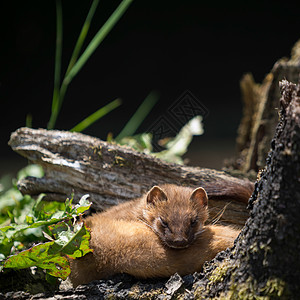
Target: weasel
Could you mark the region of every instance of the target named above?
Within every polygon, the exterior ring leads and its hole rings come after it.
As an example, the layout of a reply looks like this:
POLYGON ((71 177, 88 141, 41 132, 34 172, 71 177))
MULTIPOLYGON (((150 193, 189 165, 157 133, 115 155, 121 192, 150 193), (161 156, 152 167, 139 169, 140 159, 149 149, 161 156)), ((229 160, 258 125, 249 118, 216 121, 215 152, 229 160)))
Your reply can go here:
POLYGON ((96 214, 86 219, 86 225, 91 228, 91 234, 90 247, 95 251, 79 259, 71 260, 71 280, 74 286, 97 279, 103 279, 118 273, 127 273, 139 278, 168 277, 176 272, 183 276, 201 270, 204 261, 213 259, 217 253, 231 246, 239 233, 239 231, 226 226, 203 226, 208 217, 208 211, 207 206, 208 202, 205 190, 201 188, 194 189, 172 185, 162 185, 161 187, 155 186, 141 198, 114 207, 102 213, 96 214))
POLYGON ((195 189, 168 184, 160 186, 155 186, 141 198, 118 205, 101 214, 101 216, 110 217, 114 219, 131 220, 140 221, 153 230, 158 236, 163 244, 172 248, 184 248, 189 246, 194 240, 196 236, 200 234, 203 229, 204 224, 208 217, 208 207, 207 209, 208 200, 207 195, 204 189, 200 187, 195 189))

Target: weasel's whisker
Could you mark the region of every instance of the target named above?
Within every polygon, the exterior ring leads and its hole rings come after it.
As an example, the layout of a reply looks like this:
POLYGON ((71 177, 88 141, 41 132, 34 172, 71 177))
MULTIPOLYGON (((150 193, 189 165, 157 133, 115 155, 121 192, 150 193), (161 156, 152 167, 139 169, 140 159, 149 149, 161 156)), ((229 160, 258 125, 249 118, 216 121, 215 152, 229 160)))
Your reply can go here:
POLYGON ((155 232, 157 231, 150 225, 142 219, 140 218, 138 218, 138 220, 150 228, 155 232))
POLYGON ((195 235, 196 236, 197 236, 203 233, 206 229, 207 228, 202 228, 202 229, 196 232, 195 235))
POLYGON ((224 213, 228 205, 232 203, 230 202, 228 202, 214 217, 211 222, 212 225, 214 225, 220 220, 224 213))

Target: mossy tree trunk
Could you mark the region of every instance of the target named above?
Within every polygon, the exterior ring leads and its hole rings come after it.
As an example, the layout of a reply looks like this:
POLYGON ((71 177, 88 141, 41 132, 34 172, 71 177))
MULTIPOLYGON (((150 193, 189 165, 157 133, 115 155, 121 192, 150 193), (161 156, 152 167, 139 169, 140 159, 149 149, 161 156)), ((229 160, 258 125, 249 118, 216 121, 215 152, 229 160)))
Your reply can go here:
POLYGON ((205 298, 216 297, 234 299, 247 299, 251 296, 264 296, 270 299, 281 297, 285 299, 299 299, 300 289, 300 189, 300 86, 284 81, 280 85, 282 93, 280 104, 281 108, 280 119, 274 138, 271 143, 271 151, 267 159, 267 166, 261 174, 249 204, 251 215, 237 240, 234 249, 220 255, 219 260, 215 259, 213 263, 207 265, 204 272, 205 277, 194 286, 193 293, 205 298))

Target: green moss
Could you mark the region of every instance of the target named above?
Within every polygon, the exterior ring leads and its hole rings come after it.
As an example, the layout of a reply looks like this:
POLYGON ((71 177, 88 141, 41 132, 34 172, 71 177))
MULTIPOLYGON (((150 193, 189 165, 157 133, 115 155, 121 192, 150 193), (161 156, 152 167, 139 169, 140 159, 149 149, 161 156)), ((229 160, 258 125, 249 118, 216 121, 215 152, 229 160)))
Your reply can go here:
POLYGON ((256 253, 259 251, 259 248, 256 241, 251 245, 250 246, 248 249, 249 249, 249 252, 256 253))
POLYGON ((194 292, 194 298, 197 299, 203 299, 203 296, 205 292, 205 288, 202 286, 200 286, 196 288, 194 292))
POLYGON ((212 271, 212 273, 209 278, 210 285, 215 283, 217 282, 221 282, 224 278, 230 268, 232 268, 232 266, 229 260, 226 260, 223 262, 217 267, 212 271))
POLYGON ((162 289, 154 289, 150 291, 148 291, 142 292, 139 287, 138 285, 134 285, 131 289, 131 290, 128 294, 128 298, 131 299, 152 299, 157 299, 157 296, 160 295, 164 294, 162 289))
MULTIPOLYGON (((264 266, 267 265, 267 259, 269 254, 272 250, 270 246, 266 244, 254 242, 249 248, 249 250, 248 254, 251 253, 257 253, 262 252, 264 258, 263 260, 263 264, 264 266)), ((246 256, 249 258, 249 255, 246 256)))
POLYGON ((102 146, 101 145, 96 147, 92 147, 93 153, 96 154, 101 158, 102 158, 102 146))
MULTIPOLYGON (((153 300, 158 298, 158 296, 162 295, 166 297, 168 296, 164 290, 165 289, 160 288, 156 289, 153 289, 149 291, 141 291, 139 287, 137 286, 133 286, 128 294, 128 299, 138 299, 153 300)), ((183 300, 185 295, 186 290, 185 289, 179 290, 181 291, 177 291, 173 296, 172 294, 172 299, 177 300, 183 300)))
POLYGON ((267 282, 265 286, 262 290, 262 292, 270 296, 271 297, 275 296, 276 297, 283 297, 284 295, 287 296, 287 289, 285 281, 279 278, 270 278, 267 282))
POLYGON ((97 153, 100 158, 102 158, 102 146, 99 146, 99 147, 96 153, 97 153))
POLYGON ((120 166, 124 166, 126 161, 125 160, 123 157, 119 156, 116 155, 115 158, 114 164, 115 162, 115 164, 120 166))
POLYGON ((106 296, 106 299, 111 300, 115 300, 116 298, 114 294, 110 294, 106 296))
POLYGON ((256 280, 249 277, 246 282, 241 284, 239 283, 231 283, 229 291, 220 295, 217 299, 227 300, 244 299, 264 300, 277 299, 289 299, 289 293, 285 283, 282 279, 278 278, 271 278, 268 280, 263 288, 259 288, 256 280))
MULTIPOLYGON (((209 277, 209 283, 205 287, 201 286, 195 289, 194 294, 195 299, 202 299, 209 296, 213 286, 215 286, 219 283, 222 282, 228 273, 228 271, 231 275, 229 286, 229 290, 222 293, 213 299, 231 300, 240 299, 262 300, 281 299, 289 299, 289 291, 287 285, 283 279, 274 277, 270 277, 265 283, 263 288, 261 282, 258 283, 255 278, 250 277, 243 283, 238 283, 236 279, 236 273, 232 270, 236 268, 232 261, 228 259, 215 268, 211 273, 209 277)), ((256 243, 251 247, 250 251, 255 252, 263 251, 265 255, 270 251, 270 247, 267 245, 259 245, 256 243)))
POLYGON ((122 167, 126 166, 127 167, 131 167, 132 165, 132 163, 124 158, 125 157, 118 156, 120 155, 115 155, 114 160, 113 164, 114 162, 114 164, 119 166, 122 167))

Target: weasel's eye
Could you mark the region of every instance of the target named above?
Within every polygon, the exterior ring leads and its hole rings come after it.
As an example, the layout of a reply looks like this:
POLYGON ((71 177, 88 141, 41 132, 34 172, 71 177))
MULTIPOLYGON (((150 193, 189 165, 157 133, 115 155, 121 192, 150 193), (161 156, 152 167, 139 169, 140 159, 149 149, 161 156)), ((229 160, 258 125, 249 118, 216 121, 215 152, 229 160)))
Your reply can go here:
POLYGON ((161 224, 164 228, 168 228, 168 223, 160 217, 159 219, 161 223, 161 224))
POLYGON ((192 219, 191 220, 191 227, 195 227, 197 225, 198 221, 198 219, 196 218, 192 219))

